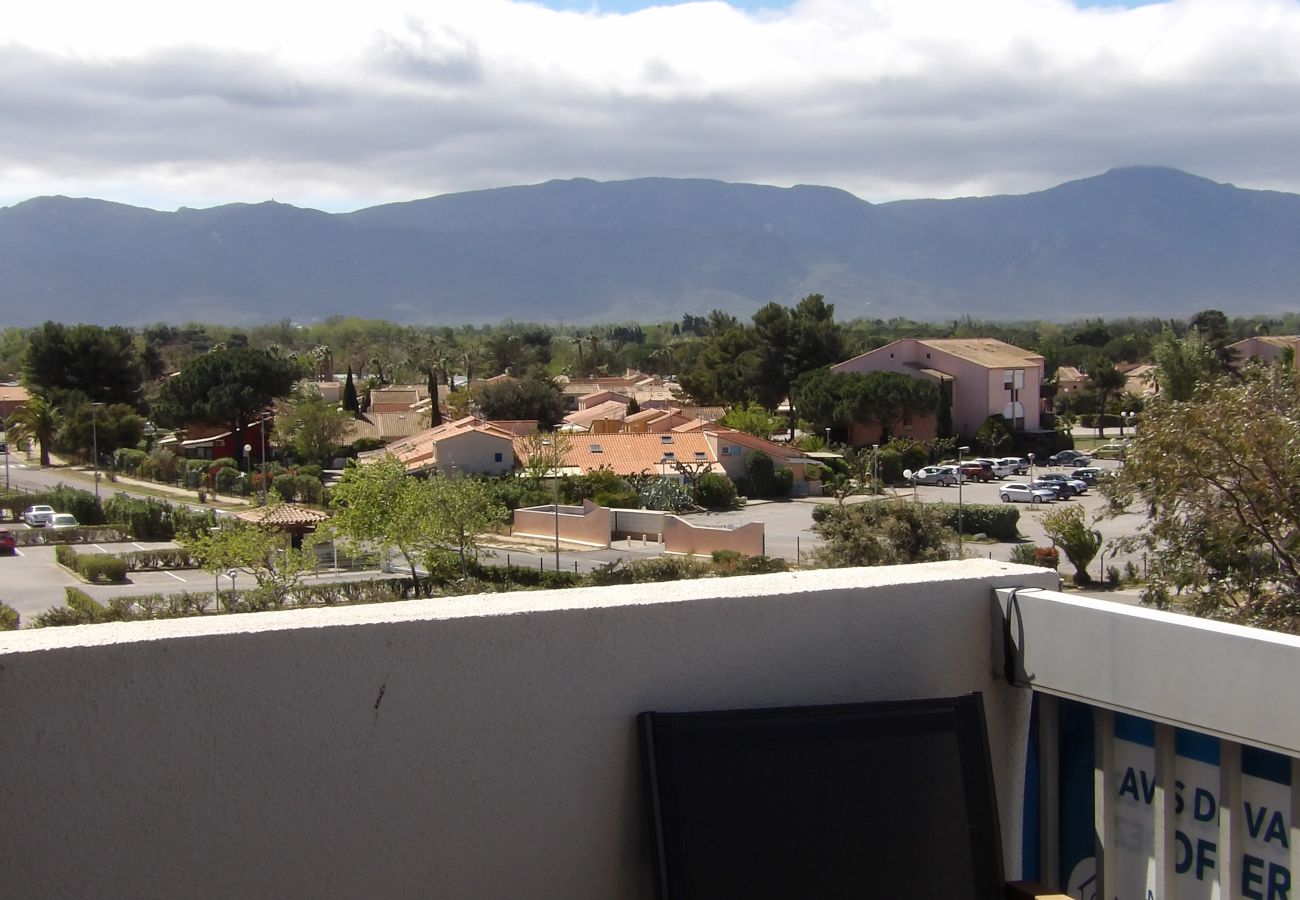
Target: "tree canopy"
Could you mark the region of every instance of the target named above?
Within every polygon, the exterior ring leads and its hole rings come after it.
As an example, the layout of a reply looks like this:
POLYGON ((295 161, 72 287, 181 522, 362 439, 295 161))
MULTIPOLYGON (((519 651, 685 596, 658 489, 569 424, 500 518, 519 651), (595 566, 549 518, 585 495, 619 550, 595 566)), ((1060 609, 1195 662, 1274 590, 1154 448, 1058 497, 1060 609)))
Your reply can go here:
POLYGON ((215 350, 194 358, 174 377, 163 383, 154 404, 154 418, 159 424, 175 427, 196 423, 228 427, 231 431, 240 432, 276 399, 289 396, 298 373, 296 362, 280 358, 266 351, 243 348, 215 350))
POLYGON ((68 326, 54 322, 47 322, 29 334, 23 367, 23 377, 28 386, 39 391, 58 407, 69 394, 78 393, 92 401, 110 404, 123 403, 140 408, 143 378, 140 359, 134 344, 134 335, 127 329, 119 326, 105 327, 86 324, 68 326))
POLYGON ((1151 577, 1143 599, 1156 605, 1186 604, 1195 613, 1292 630, 1300 626, 1300 451, 1300 397, 1294 372, 1277 366, 1247 366, 1240 375, 1223 374, 1200 384, 1189 401, 1159 398, 1145 409, 1140 430, 1126 453, 1124 466, 1104 490, 1118 508, 1137 500, 1145 505, 1151 518, 1138 542, 1147 551, 1151 577))
POLYGON ((563 397, 558 387, 549 381, 533 379, 507 379, 480 387, 475 393, 474 399, 485 418, 505 420, 536 419, 546 428, 559 421, 564 415, 563 397))

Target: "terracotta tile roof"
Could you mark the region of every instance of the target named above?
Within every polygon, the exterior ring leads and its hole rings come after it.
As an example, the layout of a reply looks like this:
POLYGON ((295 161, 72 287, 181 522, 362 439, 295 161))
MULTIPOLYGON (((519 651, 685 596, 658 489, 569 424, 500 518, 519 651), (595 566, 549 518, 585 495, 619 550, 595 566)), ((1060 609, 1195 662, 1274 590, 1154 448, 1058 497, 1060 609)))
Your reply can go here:
POLYGON ((770 441, 714 423, 705 425, 705 430, 718 435, 719 437, 753 450, 758 450, 776 458, 787 460, 804 456, 803 452, 797 448, 787 446, 770 441))
POLYGON ((415 464, 436 458, 436 447, 438 443, 473 432, 490 435, 512 443, 515 439, 514 434, 487 421, 470 416, 419 432, 389 445, 384 451, 397 457, 410 468, 415 464))
POLYGON ((611 400, 583 410, 576 411, 565 416, 563 421, 571 425, 589 428, 593 422, 603 419, 612 419, 623 420, 626 416, 626 404, 611 400))
POLYGON ((236 517, 247 522, 272 528, 296 528, 313 526, 330 519, 330 514, 319 510, 287 503, 280 503, 236 513, 236 517))
MULTIPOLYGON (((712 470, 722 472, 706 434, 702 433, 662 434, 645 433, 635 434, 573 435, 569 438, 570 449, 564 454, 563 463, 565 468, 588 472, 604 467, 610 468, 619 475, 629 475, 647 472, 652 474, 671 473, 672 460, 687 463, 705 462, 712 470)), ((526 458, 528 448, 522 440, 515 440, 515 453, 521 460, 526 458)))
POLYGON ((13 403, 24 402, 30 399, 30 395, 24 387, 16 385, 0 385, 0 402, 9 402, 13 403))
POLYGON ((411 436, 428 427, 428 412, 414 410, 407 412, 387 412, 363 414, 350 422, 344 434, 344 441, 349 443, 363 437, 371 437, 386 441, 391 441, 411 436))

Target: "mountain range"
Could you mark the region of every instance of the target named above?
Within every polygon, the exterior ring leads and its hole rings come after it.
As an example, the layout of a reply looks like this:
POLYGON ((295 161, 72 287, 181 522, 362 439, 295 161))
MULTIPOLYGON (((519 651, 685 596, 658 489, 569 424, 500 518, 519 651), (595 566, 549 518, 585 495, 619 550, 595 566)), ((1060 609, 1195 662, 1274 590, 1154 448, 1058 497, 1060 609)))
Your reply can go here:
POLYGON ((285 318, 306 322, 334 315, 355 315, 413 323, 653 321, 720 308, 745 317, 770 299, 789 304, 814 291, 836 304, 840 319, 904 316, 919 320, 1113 317, 1139 315, 1183 318, 1204 307, 1237 314, 1289 311, 1300 305, 1300 195, 1241 189, 1168 168, 1131 166, 1026 195, 869 203, 839 189, 815 186, 773 187, 705 180, 650 178, 604 183, 581 179, 445 195, 338 214, 268 202, 162 212, 97 200, 45 196, 0 209, 0 325, 29 325, 48 320, 127 324, 198 321, 245 325, 285 318))

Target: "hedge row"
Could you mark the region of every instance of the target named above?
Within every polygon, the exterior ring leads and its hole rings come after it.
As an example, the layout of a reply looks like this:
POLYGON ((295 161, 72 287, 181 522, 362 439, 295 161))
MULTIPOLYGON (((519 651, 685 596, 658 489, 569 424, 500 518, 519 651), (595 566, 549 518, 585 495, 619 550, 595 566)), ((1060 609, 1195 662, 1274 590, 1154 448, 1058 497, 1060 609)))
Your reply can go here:
MULTIPOLYGON (((963 504, 961 508, 962 530, 966 535, 985 534, 1000 541, 1013 541, 1019 538, 1018 530, 1019 510, 1010 504, 963 504)), ((958 504, 944 502, 937 504, 944 517, 944 523, 956 531, 958 520, 958 504)))
POLYGON ((204 532, 215 524, 215 513, 210 510, 196 511, 184 505, 176 505, 150 498, 135 498, 116 494, 104 504, 104 511, 108 521, 124 525, 137 540, 161 541, 174 539, 177 534, 192 535, 204 532))
POLYGON ((49 505, 59 512, 72 513, 80 524, 93 526, 104 524, 107 520, 102 506, 98 498, 91 492, 70 487, 61 483, 52 488, 39 493, 0 492, 0 508, 8 510, 11 518, 16 519, 29 507, 35 505, 49 505))
POLYGON ((98 526, 84 527, 53 529, 47 527, 27 530, 16 530, 11 532, 20 546, 27 546, 55 544, 59 545, 81 543, 108 543, 129 541, 132 537, 119 526, 98 526))
POLYGON ((130 571, 173 569, 195 569, 199 567, 198 561, 185 548, 168 548, 164 549, 134 551, 119 555, 130 571))
POLYGON ((102 553, 80 554, 69 545, 59 545, 55 551, 56 560, 62 565, 76 572, 91 582, 120 583, 124 581, 128 570, 128 563, 120 557, 110 554, 102 553))

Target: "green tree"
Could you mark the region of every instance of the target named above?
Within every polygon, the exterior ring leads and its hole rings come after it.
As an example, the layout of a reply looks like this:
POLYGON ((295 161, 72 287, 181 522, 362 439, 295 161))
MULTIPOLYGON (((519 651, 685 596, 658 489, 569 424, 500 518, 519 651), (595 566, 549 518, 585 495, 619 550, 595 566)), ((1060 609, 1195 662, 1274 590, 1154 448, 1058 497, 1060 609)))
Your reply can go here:
POLYGON ((1197 614, 1287 630, 1300 630, 1300 451, 1300 395, 1294 374, 1274 367, 1249 365, 1237 376, 1224 373, 1203 384, 1189 402, 1159 397, 1144 409, 1142 427, 1128 450, 1118 476, 1103 487, 1114 508, 1124 508, 1136 500, 1145 507, 1149 520, 1134 544, 1147 552, 1150 579, 1143 600, 1158 606, 1180 604, 1197 614))
POLYGON ((45 398, 38 394, 32 394, 24 404, 11 414, 9 420, 10 440, 35 442, 39 447, 40 465, 45 468, 50 465, 49 451, 53 444, 60 425, 61 417, 55 407, 45 398))
POLYGON ((849 506, 818 506, 815 529, 824 542, 813 554, 819 566, 834 567, 891 565, 952 559, 955 555, 956 534, 944 521, 943 512, 931 504, 919 504, 901 500, 876 500, 849 506))
POLYGON ((1219 363, 1213 348, 1208 344, 1200 331, 1194 329, 1184 338, 1177 337, 1172 330, 1166 326, 1152 348, 1156 367, 1156 379, 1159 391, 1165 399, 1173 401, 1187 401, 1192 399, 1198 385, 1212 379, 1219 369, 1219 363))
POLYGON ((1091 385, 1098 398, 1096 427, 1098 432, 1098 437, 1104 437, 1104 417, 1107 399, 1123 390, 1126 382, 1125 376, 1108 360, 1098 358, 1089 373, 1091 385))
POLYGON ((853 421, 864 424, 877 423, 885 430, 909 414, 928 414, 936 408, 938 391, 933 383, 894 372, 879 372, 838 374, 824 368, 809 372, 797 379, 793 389, 801 415, 821 428, 828 427, 847 428, 853 421))
POLYGON ((507 510, 497 502, 483 482, 460 473, 432 475, 421 487, 431 495, 429 501, 433 514, 431 524, 433 538, 440 547, 448 549, 458 557, 462 577, 468 577, 470 557, 479 546, 479 536, 505 521, 508 515, 507 510))
POLYGON ((1102 547, 1102 535, 1095 529, 1087 526, 1082 508, 1077 506, 1066 506, 1055 510, 1044 517, 1043 524, 1046 534, 1064 552, 1076 570, 1073 578, 1076 585, 1088 585, 1092 580, 1086 569, 1102 547))
POLYGON ((349 364, 343 392, 342 409, 355 415, 360 412, 360 405, 354 378, 353 369, 349 364))
POLYGON ((86 324, 68 326, 53 322, 48 322, 31 332, 23 367, 24 381, 59 406, 69 394, 78 393, 92 401, 113 404, 122 403, 137 407, 141 404, 142 366, 132 333, 121 326, 105 327, 86 324))
POLYGON ((304 462, 326 464, 343 440, 353 417, 335 405, 325 400, 314 387, 296 391, 291 399, 277 404, 275 419, 275 432, 292 447, 296 457, 304 462))
POLYGON ((1005 423, 1005 419, 1001 415, 988 417, 981 425, 977 431, 975 438, 977 444, 982 447, 991 455, 996 454, 999 449, 1011 440, 1011 434, 1005 423))
POLYGON ((481 386, 475 393, 475 401, 483 416, 488 419, 511 420, 536 420, 544 427, 548 427, 560 421, 564 414, 563 394, 553 382, 534 379, 511 379, 481 386))
POLYGON ((773 416, 761 404, 754 402, 749 402, 731 407, 718 421, 723 425, 741 432, 765 439, 771 438, 772 433, 785 427, 785 420, 778 416, 773 416))
POLYGON ((165 382, 159 390, 154 407, 154 417, 160 424, 179 427, 194 423, 223 426, 238 435, 235 441, 237 452, 242 453, 243 436, 248 424, 266 409, 276 399, 289 396, 298 374, 296 362, 279 358, 265 351, 237 348, 212 351, 193 359, 182 368, 179 374, 165 382))
POLYGON ((119 448, 136 448, 144 435, 145 421, 132 406, 122 403, 93 408, 89 402, 77 403, 63 415, 61 425, 56 436, 56 447, 61 452, 71 452, 88 459, 96 446, 101 456, 112 455, 119 448))
POLYGON ((277 607, 282 606, 305 576, 315 570, 315 559, 308 542, 304 549, 293 548, 283 532, 233 519, 224 521, 219 528, 178 536, 177 540, 196 559, 203 570, 219 576, 233 570, 251 574, 266 605, 277 607))
POLYGON ((327 530, 355 551, 377 546, 383 552, 392 547, 402 556, 412 574, 412 586, 419 588, 414 568, 420 559, 438 549, 438 536, 433 527, 434 510, 430 492, 425 489, 427 482, 406 475, 404 464, 391 454, 363 467, 351 461, 332 491, 331 504, 333 514, 327 530))

